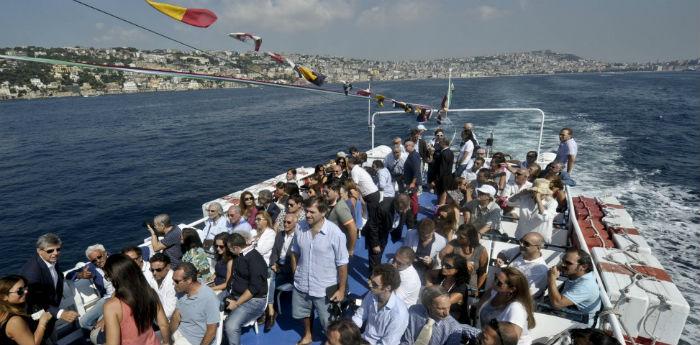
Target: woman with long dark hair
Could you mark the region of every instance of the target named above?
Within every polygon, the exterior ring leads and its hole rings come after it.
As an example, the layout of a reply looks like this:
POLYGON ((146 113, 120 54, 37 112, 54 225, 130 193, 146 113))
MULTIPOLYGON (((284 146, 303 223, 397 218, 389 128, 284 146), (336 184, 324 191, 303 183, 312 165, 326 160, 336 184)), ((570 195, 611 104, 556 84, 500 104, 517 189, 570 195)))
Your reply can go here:
POLYGON ((256 229, 255 218, 256 213, 257 214, 258 210, 255 201, 254 195, 249 191, 245 191, 241 193, 239 201, 239 207, 242 215, 251 226, 254 229, 256 229))
POLYGON ((234 256, 228 248, 227 243, 229 235, 228 233, 219 233, 214 238, 215 259, 214 276, 212 290, 217 291, 222 291, 226 289, 230 280, 233 270, 234 256))
POLYGON ((202 242, 196 229, 192 228, 186 228, 182 230, 181 239, 181 250, 183 254, 181 261, 192 263, 197 268, 198 272, 199 281, 205 284, 209 282, 213 279, 213 274, 212 274, 208 256, 204 250, 202 242))
POLYGON ((480 244, 480 235, 477 229, 471 224, 461 224, 457 231, 455 240, 450 241, 440 253, 441 257, 454 253, 461 256, 466 260, 470 275, 468 280, 471 291, 470 295, 478 297, 478 292, 484 287, 487 276, 487 270, 489 259, 486 248, 480 244))
POLYGON ((24 305, 29 292, 27 280, 23 277, 18 275, 10 275, 0 279, 0 344, 7 345, 36 345, 41 344, 47 325, 53 316, 49 313, 45 311, 40 318, 35 332, 33 334, 29 326, 31 320, 24 310, 24 305))
POLYGON ((535 328, 534 309, 534 303, 530 294, 527 278, 518 270, 512 267, 504 267, 496 276, 493 287, 483 295, 480 302, 479 315, 482 328, 492 319, 500 321, 508 322, 515 325, 519 340, 517 345, 530 345, 532 340, 529 334, 529 329, 535 328))
POLYGON ((105 304, 103 308, 104 314, 106 345, 152 345, 161 344, 166 345, 170 344, 170 332, 167 318, 156 292, 149 285, 139 267, 128 256, 121 254, 108 256, 104 267, 105 277, 111 281, 115 289, 114 295, 105 304), (162 342, 158 341, 152 326, 155 320, 160 328, 162 342))
POLYGON ((455 254, 448 254, 442 260, 442 268, 429 271, 426 275, 426 286, 431 286, 438 285, 443 287, 450 295, 450 304, 451 302, 450 315, 463 324, 468 315, 467 308, 469 273, 466 260, 462 256, 455 254))

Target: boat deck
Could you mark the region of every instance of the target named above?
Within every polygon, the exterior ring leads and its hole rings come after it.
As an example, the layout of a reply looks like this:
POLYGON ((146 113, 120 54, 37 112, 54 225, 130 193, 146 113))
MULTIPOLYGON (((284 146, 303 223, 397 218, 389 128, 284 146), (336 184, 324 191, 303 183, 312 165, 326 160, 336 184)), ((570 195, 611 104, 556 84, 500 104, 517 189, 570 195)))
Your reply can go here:
MULTIPOLYGON (((283 292, 280 299, 281 303, 280 309, 282 313, 278 315, 276 324, 270 332, 264 334, 262 324, 259 328, 259 334, 255 333, 253 327, 244 328, 241 340, 241 344, 295 344, 301 337, 303 330, 301 322, 291 317, 291 293, 283 292)), ((354 256, 350 260, 348 275, 349 294, 362 295, 368 291, 367 280, 369 275, 368 268, 368 253, 365 247, 364 236, 357 239, 354 256)), ((420 206, 418 220, 432 216, 436 199, 434 194, 423 192, 419 198, 420 206)), ((401 242, 392 243, 390 239, 384 253, 383 261, 387 261, 401 245, 401 242)), ((314 325, 314 344, 322 344, 321 332, 316 331, 321 327, 317 319, 314 325)))

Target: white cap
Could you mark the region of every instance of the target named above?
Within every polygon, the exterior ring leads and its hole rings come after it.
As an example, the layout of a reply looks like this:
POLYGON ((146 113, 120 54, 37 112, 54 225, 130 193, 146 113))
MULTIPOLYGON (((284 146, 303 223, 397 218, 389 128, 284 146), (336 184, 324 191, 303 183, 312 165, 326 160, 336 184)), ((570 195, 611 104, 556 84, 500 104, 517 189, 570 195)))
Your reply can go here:
POLYGON ((423 131, 425 131, 428 129, 422 124, 418 124, 420 125, 416 126, 416 129, 423 131))
POLYGON ((336 157, 340 158, 344 158, 346 157, 346 153, 342 151, 338 151, 340 152, 337 152, 336 157))
POLYGON ((477 187, 477 192, 479 192, 490 195, 492 197, 494 197, 496 193, 496 191, 494 187, 490 185, 483 185, 478 188, 477 187))

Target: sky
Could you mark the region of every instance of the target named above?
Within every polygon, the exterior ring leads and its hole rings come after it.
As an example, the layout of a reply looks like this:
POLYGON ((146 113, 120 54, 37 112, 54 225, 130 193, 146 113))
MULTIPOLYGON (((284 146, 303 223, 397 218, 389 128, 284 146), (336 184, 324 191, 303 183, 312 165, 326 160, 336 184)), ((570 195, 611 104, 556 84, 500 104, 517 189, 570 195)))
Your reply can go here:
MULTIPOLYGON (((700 58, 700 1, 622 0, 563 0, 559 1, 537 0, 504 1, 494 0, 220 0, 163 0, 171 3, 191 7, 207 8, 215 12, 219 19, 210 28, 196 28, 173 20, 152 9, 144 0, 122 0, 116 1, 80 0, 202 49, 246 51, 249 47, 226 36, 230 32, 252 32, 264 38, 261 50, 391 60, 397 60, 479 56, 546 49, 609 62, 648 62, 700 58)), ((0 13, 0 47, 31 45, 49 47, 81 46, 88 47, 135 47, 141 49, 173 48, 187 50, 177 44, 68 0, 11 0, 3 2, 3 9, 0 13)))

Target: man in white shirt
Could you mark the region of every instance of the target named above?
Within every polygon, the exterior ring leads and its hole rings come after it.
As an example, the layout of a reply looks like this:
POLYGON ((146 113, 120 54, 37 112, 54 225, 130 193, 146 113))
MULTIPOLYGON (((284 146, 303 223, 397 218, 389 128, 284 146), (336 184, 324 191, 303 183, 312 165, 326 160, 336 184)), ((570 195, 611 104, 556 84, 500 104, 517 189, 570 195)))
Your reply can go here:
POLYGON ((203 234, 203 247, 208 250, 212 245, 214 241, 214 237, 220 233, 228 232, 227 225, 227 219, 223 215, 223 209, 221 204, 217 202, 210 202, 206 207, 208 217, 205 221, 205 224, 201 234, 203 234))
POLYGON ((537 297, 546 290, 548 268, 545 260, 541 252, 545 245, 545 241, 541 234, 534 232, 528 232, 519 242, 519 246, 501 251, 497 257, 497 266, 509 266, 517 269, 524 274, 528 281, 530 294, 537 297))
POLYGON ((105 278, 105 273, 103 269, 107 259, 108 255, 103 245, 99 244, 89 246, 86 250, 86 256, 90 263, 74 274, 76 275, 68 275, 67 278, 76 280, 79 279, 88 279, 92 281, 100 293, 102 298, 79 318, 80 326, 86 329, 91 329, 96 326, 97 322, 103 315, 103 306, 107 299, 111 298, 115 290, 111 282, 105 278))
POLYGON ((168 256, 162 253, 156 253, 149 259, 150 265, 149 269, 154 279, 150 283, 151 287, 156 291, 163 307, 166 317, 171 318, 176 307, 177 299, 175 287, 173 280, 173 272, 170 265, 170 260, 168 256))
POLYGON ((573 130, 570 128, 563 128, 560 132, 559 137, 560 143, 558 147, 557 154, 555 160, 561 162, 569 175, 571 175, 576 161, 577 153, 577 144, 573 137, 573 130))
POLYGON ((382 221, 381 217, 379 188, 374 184, 371 176, 362 166, 362 159, 353 157, 348 160, 347 165, 350 170, 351 177, 357 186, 366 204, 368 219, 362 230, 363 233, 366 237, 366 247, 369 253, 369 265, 370 269, 381 262, 381 257, 388 234, 391 229, 380 229, 382 221), (384 245, 381 243, 384 238, 384 245))
POLYGON ((121 253, 127 256, 133 260, 141 269, 144 276, 149 284, 149 285, 153 286, 155 284, 153 275, 150 271, 150 264, 148 261, 144 261, 142 255, 142 251, 140 247, 136 246, 130 246, 122 249, 121 253))
MULTIPOLYGON (((515 179, 514 177, 513 181, 508 182, 504 189, 500 194, 499 198, 508 198, 525 190, 532 187, 532 183, 528 181, 529 175, 529 170, 526 168, 517 168, 514 173, 515 179)), ((512 217, 517 219, 519 215, 519 208, 515 207, 507 206, 504 210, 504 214, 512 217)))
POLYGON ((413 267, 413 263, 415 260, 415 252, 410 247, 404 246, 398 249, 392 261, 392 265, 399 271, 400 279, 400 286, 396 289, 395 293, 399 298, 403 300, 407 307, 411 307, 417 303, 420 296, 421 282, 419 275, 415 268, 413 267))
POLYGON ((558 205, 557 200, 552 197, 552 191, 549 186, 551 181, 543 178, 537 178, 532 188, 527 189, 515 195, 508 199, 508 205, 514 207, 520 207, 518 223, 514 237, 521 239, 527 232, 534 231, 540 233, 544 238, 546 243, 551 243, 553 228, 553 220, 556 215, 556 209, 558 205))
MULTIPOLYGON (((385 158, 383 162, 385 167, 389 172, 391 177, 392 182, 396 182, 399 186, 399 190, 403 190, 403 175, 404 165, 408 156, 408 154, 401 145, 397 146, 396 145, 392 148, 392 152, 388 154, 385 158)), ((400 144, 400 138, 398 138, 400 144)))

